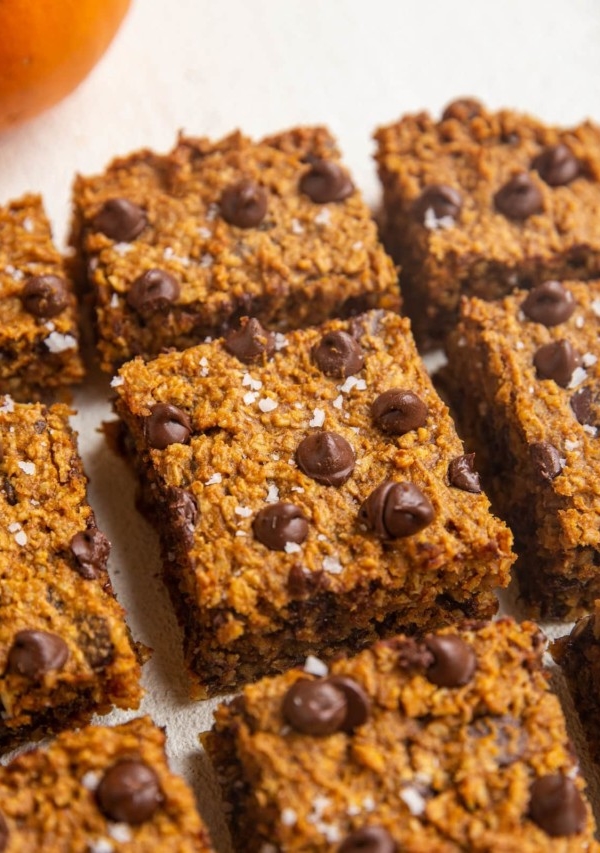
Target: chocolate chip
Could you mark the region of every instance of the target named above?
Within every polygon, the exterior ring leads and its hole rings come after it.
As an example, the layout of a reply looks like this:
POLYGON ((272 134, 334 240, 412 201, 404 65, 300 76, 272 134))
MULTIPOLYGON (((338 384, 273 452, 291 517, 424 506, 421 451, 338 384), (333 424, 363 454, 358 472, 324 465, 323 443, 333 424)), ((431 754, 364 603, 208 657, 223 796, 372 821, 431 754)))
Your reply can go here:
POLYGON ((398 848, 394 840, 388 831, 380 826, 367 826, 351 832, 344 840, 338 849, 338 853, 397 853, 398 848))
POLYGON ((529 816, 539 827, 552 837, 570 836, 581 832, 585 827, 587 816, 585 804, 576 786, 573 781, 560 773, 544 775, 535 780, 531 786, 530 793, 529 816))
POLYGON ((534 287, 528 294, 521 306, 523 313, 530 319, 547 327, 551 327, 561 324, 570 318, 577 306, 572 293, 557 281, 546 281, 534 287))
POLYGON ((336 675, 327 677, 327 681, 335 687, 343 692, 346 698, 347 707, 345 716, 341 727, 345 731, 349 732, 362 725, 367 721, 370 713, 370 702, 369 698, 361 685, 353 679, 347 676, 336 675))
POLYGON ((307 734, 319 736, 329 735, 342 730, 347 711, 347 701, 345 692, 334 685, 327 679, 311 680, 300 678, 287 691, 283 700, 282 711, 286 720, 295 730, 307 734))
POLYGON ((71 540, 70 547, 76 561, 76 569, 81 576, 87 579, 97 578, 100 573, 106 570, 106 564, 110 551, 110 543, 104 534, 94 526, 74 535, 71 540))
POLYGON ((427 669, 425 673, 427 679, 433 684, 443 687, 457 687, 467 684, 473 677, 476 667, 476 657, 472 648, 463 640, 459 637, 454 635, 426 635, 425 644, 434 657, 434 661, 427 669))
POLYGON ((4 852, 8 844, 10 834, 6 820, 3 814, 0 811, 0 853, 4 852))
POLYGON ((105 202, 92 221, 93 230, 101 232, 111 239, 120 242, 131 242, 143 231, 147 224, 147 220, 145 212, 141 207, 125 198, 112 198, 105 202))
POLYGON ((342 201, 353 193, 355 188, 347 172, 339 164, 328 160, 319 159, 313 161, 309 170, 301 177, 299 185, 300 191, 306 195, 314 202, 318 204, 342 201))
POLYGON ((169 490, 168 508, 179 537, 183 538, 188 547, 192 544, 195 527, 198 515, 198 509, 196 501, 191 493, 181 488, 174 487, 169 490))
POLYGON ((96 793, 97 801, 100 809, 109 820, 136 825, 143 823, 151 818, 164 800, 157 775, 154 770, 141 760, 124 759, 119 761, 107 770, 99 784, 96 793))
POLYGON ((574 370, 581 365, 581 357, 569 341, 563 339, 540 346, 534 355, 534 363, 538 376, 542 379, 553 379, 560 387, 567 387, 571 380, 574 370))
POLYGON ((544 441, 531 443, 529 451, 533 467, 540 478, 547 481, 551 481, 562 472, 561 458, 559 452, 551 443, 544 441))
POLYGON ((479 475, 474 469, 474 464, 475 454, 471 453, 458 456, 451 460, 448 469, 448 477, 450 485, 459 489, 474 493, 481 493, 480 479, 479 475))
POLYGON ((16 634, 8 655, 8 672, 18 674, 36 680, 40 679, 46 672, 62 669, 69 656, 68 646, 63 639, 55 634, 39 630, 21 630, 16 634))
POLYGON ((396 638, 392 640, 397 656, 397 664, 400 669, 424 669, 432 665, 434 661, 433 655, 424 644, 419 642, 413 638, 408 637, 406 638, 396 638))
POLYGON ((4 477, 1 488, 5 495, 7 503, 11 506, 15 506, 18 501, 18 497, 16 491, 12 482, 8 477, 4 477))
POLYGON ((460 193, 452 187, 441 184, 434 184, 425 188, 413 203, 411 209, 413 217, 425 225, 428 211, 432 211, 434 217, 437 221, 446 217, 456 221, 460 213, 462 206, 462 198, 460 193))
POLYGON ((371 415, 377 427, 386 433, 394 435, 402 435, 425 425, 428 414, 428 408, 418 395, 409 390, 394 388, 386 391, 379 395, 371 405, 371 415))
POLYGON ((220 202, 222 217, 230 224, 245 229, 257 227, 263 220, 267 212, 268 198, 266 190, 252 180, 244 179, 224 189, 220 202))
POLYGON ((339 378, 343 378, 358 373, 364 365, 364 354, 358 342, 347 332, 339 330, 325 333, 318 344, 314 345, 311 351, 312 359, 318 367, 325 375, 339 378))
POLYGON ((442 114, 442 120, 446 120, 451 118, 463 122, 468 121, 481 114, 483 107, 480 101, 476 99, 468 97, 464 97, 455 100, 447 105, 442 114))
POLYGON ((62 312, 68 305, 68 293, 64 279, 55 275, 47 274, 31 277, 27 280, 21 295, 23 306, 26 311, 37 318, 44 319, 56 316, 62 312))
POLYGON ((383 539, 401 538, 415 534, 431 523, 434 517, 434 511, 432 505, 419 488, 412 483, 387 481, 376 488, 363 503, 359 514, 360 520, 373 530, 376 535, 383 539))
POLYGON ((166 271, 158 268, 152 268, 135 279, 128 292, 126 298, 128 305, 144 318, 148 318, 155 314, 168 311, 180 295, 180 285, 176 278, 166 271))
POLYGON ((322 485, 340 486, 346 482, 353 472, 355 465, 355 455, 352 447, 347 440, 337 433, 326 431, 319 431, 309 435, 300 442, 296 451, 296 461, 301 471, 322 485))
POLYGON ((587 386, 580 389, 573 394, 570 401, 571 408, 580 424, 585 425, 591 425, 594 421, 594 417, 591 406, 593 399, 591 389, 587 386))
POLYGON ((256 318, 242 318, 239 329, 230 331, 224 341, 224 346, 226 350, 235 356, 243 363, 251 363, 270 358, 275 350, 275 337, 273 333, 266 330, 256 318))
POLYGON ((151 408, 151 412, 144 422, 144 431, 146 439, 152 448, 162 450, 174 443, 184 444, 188 442, 192 430, 191 423, 187 414, 176 406, 166 403, 157 403, 151 408))
POLYGON ((568 184, 580 174, 580 163, 569 148, 563 142, 556 145, 546 147, 532 162, 532 168, 536 170, 542 179, 549 185, 554 187, 568 184))
POLYGON ((494 204, 497 211, 510 219, 523 220, 534 214, 541 212, 543 208, 543 201, 541 192, 527 173, 521 173, 516 175, 500 188, 494 196, 494 204))
POLYGON ((292 503, 284 502, 278 502, 269 505, 260 510, 253 520, 253 529, 255 537, 263 544, 271 550, 284 551, 287 543, 302 544, 308 536, 308 522, 301 509, 292 503))

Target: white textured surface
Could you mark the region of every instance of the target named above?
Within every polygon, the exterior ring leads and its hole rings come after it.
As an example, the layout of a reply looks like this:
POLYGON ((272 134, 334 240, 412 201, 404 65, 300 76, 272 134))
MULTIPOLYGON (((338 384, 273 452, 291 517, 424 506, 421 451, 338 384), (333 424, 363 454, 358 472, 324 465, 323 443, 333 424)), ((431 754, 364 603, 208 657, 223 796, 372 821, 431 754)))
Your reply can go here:
MULTIPOLYGON (((600 118, 600 4, 595 0, 506 0, 493 4, 468 0, 414 2, 371 0, 138 0, 108 54, 85 83, 64 103, 23 127, 0 136, 0 203, 30 190, 42 192, 59 241, 67 234, 70 183, 75 172, 99 172, 111 157, 145 146, 167 151, 179 130, 217 137, 237 127, 254 136, 302 123, 327 122, 336 133, 354 177, 370 202, 376 205, 377 193, 370 136, 376 125, 390 122, 403 112, 424 108, 437 112, 456 95, 475 94, 493 107, 512 105, 554 123, 575 123, 586 117, 600 118)), ((143 709, 168 728, 172 765, 193 783, 221 851, 228 849, 213 805, 214 787, 197 743, 197 733, 210 726, 211 703, 192 704, 188 701, 177 625, 158 577, 160 570, 156 535, 133 509, 134 482, 121 461, 108 450, 97 427, 111 414, 107 405, 108 379, 96 376, 76 397, 76 424, 87 471, 91 478, 90 497, 100 523, 112 541, 111 572, 121 600, 129 610, 133 635, 156 650, 143 675, 148 692, 143 709)))

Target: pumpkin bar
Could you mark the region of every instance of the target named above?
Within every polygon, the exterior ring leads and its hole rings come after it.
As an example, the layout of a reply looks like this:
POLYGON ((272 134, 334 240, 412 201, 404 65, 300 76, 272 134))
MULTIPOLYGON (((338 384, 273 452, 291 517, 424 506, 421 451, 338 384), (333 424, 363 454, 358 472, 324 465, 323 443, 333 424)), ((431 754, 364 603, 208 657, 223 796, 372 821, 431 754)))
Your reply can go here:
POLYGON ((506 585, 512 557, 510 531, 491 515, 476 472, 416 352, 408 321, 392 313, 375 311, 349 321, 335 320, 319 328, 274 334, 265 331, 254 317, 224 338, 147 362, 137 358, 122 367, 115 381, 116 409, 126 429, 125 442, 143 483, 143 498, 162 536, 165 573, 185 633, 185 656, 199 696, 231 690, 259 676, 282 671, 313 653, 326 657, 355 650, 384 634, 421 630, 466 616, 487 617, 496 611, 495 587, 506 585))
POLYGON ((124 708, 137 707, 141 698, 140 669, 124 619, 124 612, 113 596, 106 565, 110 544, 98 528, 86 497, 86 481, 73 432, 68 423, 69 410, 65 405, 16 404, 6 396, 0 400, 0 749, 8 750, 24 739, 41 737, 54 730, 88 722, 93 713, 106 713, 115 705, 124 708))
POLYGON ((558 699, 549 691, 540 660, 545 640, 536 625, 504 619, 485 625, 472 623, 431 633, 418 640, 402 636, 379 642, 353 659, 337 659, 328 670, 317 658, 305 666, 245 687, 240 696, 216 709, 214 729, 201 736, 221 782, 237 851, 353 851, 362 850, 452 853, 463 851, 522 851, 528 853, 598 851, 593 820, 558 699))
POLYGON ((468 447, 476 452, 483 479, 497 512, 508 521, 515 535, 519 557, 516 566, 521 595, 530 614, 571 619, 591 609, 596 598, 600 597, 600 500, 597 488, 600 476, 599 409, 599 347, 600 280, 587 283, 547 281, 528 291, 519 291, 494 304, 475 298, 464 301, 459 325, 448 341, 449 366, 444 379, 468 447))
POLYGON ((569 635, 560 638, 552 644, 551 651, 556 662, 561 666, 574 700, 575 707, 583 726, 592 757, 596 763, 600 762, 600 600, 595 600, 592 613, 578 620, 569 635))
POLYGON ((440 344, 456 321, 461 294, 488 299, 500 298, 516 288, 529 288, 548 279, 588 279, 600 276, 600 128, 588 121, 570 130, 548 126, 531 117, 508 110, 490 112, 479 102, 471 98, 455 101, 446 108, 439 122, 425 112, 406 116, 376 132, 378 169, 384 192, 383 240, 395 261, 402 266, 402 286, 406 312, 412 318, 415 337, 420 348, 427 349, 440 344))
POLYGON ((0 208, 0 394, 8 393, 25 402, 56 394, 59 390, 82 380, 84 371, 79 349, 78 310, 72 284, 66 274, 62 258, 52 241, 50 226, 40 197, 36 195, 27 195, 0 208))
POLYGON ((213 849, 197 811, 192 793, 183 781, 169 770, 165 753, 165 735, 147 716, 116 727, 88 726, 79 731, 62 733, 46 748, 25 752, 0 769, 0 848, 7 853, 22 851, 81 851, 87 853, 112 853, 134 850, 138 853, 208 853, 213 849))
POLYGON ((370 308, 398 309, 399 299, 396 270, 379 243, 368 208, 340 160, 334 140, 325 128, 299 128, 255 143, 238 132, 218 142, 181 136, 174 150, 164 157, 145 150, 114 161, 101 176, 77 178, 74 188, 74 216, 72 242, 78 251, 80 269, 87 268, 87 281, 94 294, 99 348, 102 366, 107 372, 134 356, 151 357, 170 347, 183 349, 236 326, 242 316, 251 315, 277 331, 319 323, 334 315, 350 316, 370 308))

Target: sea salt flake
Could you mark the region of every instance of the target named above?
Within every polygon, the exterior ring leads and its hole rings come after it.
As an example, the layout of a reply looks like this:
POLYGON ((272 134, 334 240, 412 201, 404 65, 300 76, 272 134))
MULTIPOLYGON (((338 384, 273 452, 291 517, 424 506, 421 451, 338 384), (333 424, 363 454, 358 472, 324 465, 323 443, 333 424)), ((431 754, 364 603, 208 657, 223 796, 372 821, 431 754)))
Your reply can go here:
POLYGON ((278 403, 274 400, 270 398, 265 398, 260 399, 258 403, 258 407, 262 412, 266 413, 270 412, 274 410, 278 407, 278 403))
POLYGON ((291 229, 293 234, 299 235, 304 233, 304 228, 297 218, 293 218, 291 221, 291 229))
POLYGON ((222 482, 222 477, 221 473, 217 472, 215 472, 205 483, 206 487, 207 486, 215 484, 218 484, 222 482))
POLYGON ((101 776, 99 772, 93 770, 89 770, 82 776, 81 783, 83 787, 90 791, 94 791, 97 789, 101 776))
POLYGON ((274 348, 278 351, 284 348, 288 345, 288 341, 284 334, 280 332, 275 332, 274 348))
POLYGON ((413 816, 419 816, 424 813, 426 806, 426 801, 420 792, 415 788, 411 786, 407 786, 399 792, 399 796, 407 806, 413 816))
POLYGON ((23 280, 24 276, 23 271, 9 264, 9 265, 5 266, 4 270, 14 281, 18 282, 23 280))
POLYGON ((329 573, 338 574, 342 572, 343 568, 339 560, 336 556, 326 556, 323 560, 323 569, 329 573))
POLYGON ((125 823, 109 823, 108 828, 108 833, 115 841, 123 843, 131 841, 132 837, 132 833, 129 825, 125 823))
POLYGON ((199 263, 200 268, 209 268, 214 264, 214 259, 212 255, 206 253, 201 256, 199 263))
POLYGON ((431 207, 426 209, 424 217, 424 224, 427 229, 432 230, 450 228, 454 226, 455 222, 454 218, 450 216, 443 216, 438 218, 433 207, 431 207))
POLYGON ((315 224, 326 226, 330 224, 331 218, 331 213, 328 207, 323 207, 319 212, 314 218, 315 224))
POLYGON ((21 529, 21 524, 18 522, 13 522, 8 525, 8 528, 7 528, 9 532, 13 533, 21 529))
POLYGON ((306 658, 304 665, 304 670, 310 674, 320 677, 324 677, 328 674, 329 670, 328 666, 321 660, 315 656, 309 654, 306 658))
POLYGON ((22 529, 15 534, 15 540, 17 544, 21 546, 25 546, 28 540, 26 534, 22 529))
POLYGON ((524 344, 522 341, 518 340, 515 343, 515 349, 519 351, 524 349, 524 344))
POLYGON ((124 384, 124 377, 120 376, 114 376, 111 380, 110 385, 113 389, 114 388, 118 387, 124 384))
POLYGON ((594 426, 590 424, 584 424, 583 426, 583 430, 592 437, 595 437, 597 434, 597 427, 594 426))
POLYGON ((325 420, 325 411, 320 408, 315 408, 313 411, 313 418, 309 422, 309 427, 321 427, 325 420))
POLYGON ((29 461, 18 461, 18 466, 23 472, 29 475, 34 475, 36 471, 36 467, 34 463, 29 461))
POLYGON ((271 454, 271 459, 274 461, 279 461, 280 459, 280 455, 276 453, 272 453, 274 454, 271 454))
POLYGON ((569 383, 567 387, 570 389, 575 388, 583 382, 587 378, 587 374, 586 370, 582 367, 578 366, 574 370, 569 383))
POLYGON ((88 842, 88 853, 114 853, 114 847, 110 840, 102 838, 96 840, 88 842))
POLYGON ((239 505, 235 507, 234 512, 241 517, 246 518, 252 516, 253 510, 250 508, 239 505))
POLYGON ((352 249, 355 251, 360 251, 363 247, 363 242, 359 240, 352 245, 352 249))
POLYGON ((132 248, 132 244, 125 242, 119 242, 114 244, 113 245, 113 249, 118 255, 123 256, 127 254, 132 248))
POLYGON ((253 378, 249 373, 245 373, 242 380, 242 385, 247 386, 256 391, 260 390, 263 384, 261 380, 253 378))
POLYGON ((366 390, 367 387, 366 382, 363 378, 359 379, 354 376, 349 376, 342 385, 336 387, 343 393, 349 393, 352 389, 361 390, 366 390))
POLYGON ((291 808, 284 808, 281 813, 281 823, 285 826, 294 826, 297 821, 297 813, 291 808))
POLYGON ((368 812, 374 811, 375 807, 375 802, 372 796, 366 796, 363 800, 363 809, 368 812))
POLYGON ((340 409, 343 407, 343 396, 340 394, 334 399, 332 404, 335 408, 340 409))
POLYGON ((582 357, 582 362, 584 367, 589 368, 597 363, 597 356, 590 352, 585 352, 582 357))
POLYGON ((119 298, 117 294, 113 293, 110 300, 110 307, 113 308, 118 308, 119 306, 119 298))
POLYGON ((304 488, 299 486, 293 486, 295 487, 291 487, 290 491, 298 493, 304 493, 304 488))
POLYGON ((575 318, 574 323, 575 327, 579 329, 583 328, 584 324, 584 317, 580 315, 575 318))
POLYGON ((33 498, 30 499, 30 503, 32 506, 36 506, 36 507, 40 505, 40 502, 37 500, 33 498))
POLYGON ((292 542, 286 542, 284 548, 285 552, 289 554, 292 553, 297 553, 301 551, 301 548, 299 544, 292 542))
POLYGON ((212 236, 212 232, 207 228, 203 226, 197 228, 197 231, 198 235, 204 239, 208 239, 212 236))
POLYGON ((239 537, 243 537, 247 536, 247 532, 242 530, 238 530, 235 532, 235 536, 239 537))
POLYGON ((575 440, 566 439, 564 443, 565 449, 568 451, 572 451, 576 450, 579 446, 579 441, 575 440))
POLYGON ((54 322, 50 320, 49 320, 44 323, 44 327, 49 331, 54 331, 56 327, 55 326, 54 322))
POLYGON ((44 341, 45 344, 49 351, 53 353, 59 353, 67 350, 76 348, 77 344, 77 340, 74 336, 67 334, 62 334, 54 330, 44 341))
POLYGON ((350 817, 357 816, 360 814, 361 810, 359 806, 355 804, 350 804, 346 809, 346 814, 350 817))
POLYGON ((34 229, 34 225, 33 220, 29 217, 25 217, 22 223, 23 229, 28 233, 33 233, 34 229))
POLYGON ((266 503, 276 503, 279 499, 279 492, 278 487, 274 484, 269 484, 268 489, 267 495, 265 499, 266 503))
POLYGON ((255 392, 250 391, 243 395, 243 401, 246 405, 250 405, 256 401, 257 395, 255 392))
POLYGON ((598 317, 600 317, 600 298, 596 298, 598 299, 594 299, 591 303, 591 308, 594 314, 598 317))

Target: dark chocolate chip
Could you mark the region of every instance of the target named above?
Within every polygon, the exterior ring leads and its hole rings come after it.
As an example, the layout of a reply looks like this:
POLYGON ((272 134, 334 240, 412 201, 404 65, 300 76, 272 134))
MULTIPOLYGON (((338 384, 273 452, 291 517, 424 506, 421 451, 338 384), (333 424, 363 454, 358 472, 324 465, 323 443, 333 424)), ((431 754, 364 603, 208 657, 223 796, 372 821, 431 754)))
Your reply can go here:
POLYGON ((323 584, 325 571, 320 570, 312 571, 296 562, 294 562, 290 568, 287 584, 287 588, 291 598, 296 599, 310 598, 323 584))
POLYGON ((547 327, 551 327, 561 324, 570 318, 577 306, 572 293, 557 281, 546 281, 533 288, 528 294, 521 306, 523 313, 530 319, 547 327))
POLYGON ((364 365, 364 353, 356 339, 346 332, 341 330, 328 332, 322 336, 321 340, 311 350, 312 359, 318 367, 325 375, 339 378, 343 378, 358 373, 364 365))
POLYGON ((244 179, 224 189, 220 202, 222 216, 229 224, 245 229, 257 227, 263 220, 267 212, 268 198, 266 190, 252 180, 244 179))
POLYGON ((141 760, 124 759, 114 764, 107 770, 99 784, 96 793, 97 800, 100 810, 109 820, 136 825, 143 823, 151 818, 164 800, 157 775, 153 769, 141 760))
POLYGON ((184 444, 188 442, 192 430, 191 423, 187 414, 176 406, 166 403, 157 403, 151 408, 151 412, 144 422, 144 431, 146 439, 152 448, 162 450, 174 443, 184 444))
POLYGON ((0 853, 3 853, 6 849, 8 844, 10 832, 8 826, 4 816, 0 811, 0 853))
POLYGON ((106 564, 110 551, 110 543, 104 534, 95 527, 79 532, 72 537, 70 547, 75 559, 77 572, 87 579, 93 579, 98 577, 99 573, 106 570, 106 564))
POLYGON ((570 402, 571 407, 579 423, 583 425, 585 424, 590 425, 594 423, 594 417, 591 406, 593 399, 591 388, 586 386, 576 391, 572 396, 570 402))
POLYGON ((450 485, 459 489, 474 493, 481 493, 480 476, 474 469, 474 464, 475 454, 471 453, 458 456, 451 460, 448 469, 448 477, 450 485))
POLYGON ((338 849, 338 853, 397 853, 398 848, 394 840, 388 831, 382 827, 373 825, 361 828, 353 831, 346 837, 338 849))
POLYGON ((226 350, 235 356, 243 363, 251 363, 270 358, 275 350, 275 337, 273 333, 266 330, 256 318, 242 318, 239 329, 230 331, 224 341, 224 346, 226 350))
POLYGON ((434 517, 433 507, 420 489, 412 483, 387 481, 376 488, 363 503, 359 515, 360 519, 382 539, 401 538, 415 534, 430 524, 434 517))
POLYGON ((18 501, 18 497, 16 491, 12 482, 8 477, 5 477, 1 486, 2 490, 5 494, 6 499, 7 503, 11 506, 15 506, 18 501))
POLYGON ((585 804, 582 797, 573 781, 562 774, 558 773, 542 776, 535 780, 531 786, 530 792, 529 815, 534 822, 551 837, 558 837, 574 835, 581 832, 586 825, 587 815, 585 804))
POLYGON ((443 687, 457 687, 467 684, 473 677, 476 667, 476 657, 474 651, 466 642, 456 635, 427 635, 425 639, 425 644, 434 657, 434 661, 427 669, 425 673, 427 679, 433 684, 443 687))
POLYGON ((49 671, 62 669, 69 656, 68 646, 63 639, 55 634, 39 630, 21 630, 16 634, 8 655, 8 672, 22 675, 37 680, 49 671))
POLYGON ((412 215, 421 223, 426 224, 427 214, 430 210, 437 221, 443 218, 458 219, 462 206, 462 198, 460 193, 452 187, 441 184, 435 184, 426 187, 412 205, 412 215))
POLYGON ((158 268, 152 268, 135 279, 128 292, 126 298, 128 305, 144 318, 148 318, 155 314, 168 311, 180 295, 180 285, 176 278, 166 271, 158 268))
POLYGON ((169 490, 168 508, 178 532, 178 536, 182 537, 189 546, 193 540, 193 535, 198 515, 198 509, 197 504, 192 494, 184 489, 175 487, 169 490))
POLYGON ((263 544, 271 550, 284 551, 287 543, 302 544, 308 536, 308 522, 301 509, 292 503, 278 502, 266 506, 258 512, 253 521, 253 529, 255 537, 263 544))
POLYGON ((313 161, 309 170, 301 177, 299 185, 300 191, 306 195, 314 202, 319 204, 342 201, 353 193, 355 188, 347 172, 338 164, 332 161, 322 159, 313 161))
POLYGON ((288 723, 296 730, 306 734, 321 736, 331 734, 342 730, 347 712, 347 701, 345 692, 333 684, 327 679, 311 680, 300 678, 289 688, 283 699, 282 712, 288 723))
POLYGON ((343 692, 346 698, 347 705, 346 712, 341 728, 345 731, 349 732, 362 725, 367 721, 370 713, 370 700, 362 686, 353 679, 347 676, 337 675, 327 677, 327 681, 335 687, 343 692))
POLYGON ((541 479, 548 481, 552 480, 562 472, 561 458, 559 452, 551 443, 544 441, 532 443, 529 450, 533 468, 541 479))
POLYGON ((574 370, 581 365, 581 357, 575 348, 565 338, 540 346, 534 355, 534 363, 538 376, 543 379, 553 379, 560 387, 567 387, 571 380, 574 370))
POLYGON ((111 239, 120 242, 131 242, 143 231, 147 224, 147 220, 145 212, 141 207, 125 198, 113 198, 107 200, 103 205, 92 221, 93 230, 101 232, 111 239))
POLYGON ((42 319, 50 318, 59 315, 68 305, 68 293, 64 279, 55 275, 47 274, 32 277, 28 279, 23 289, 21 297, 24 309, 33 316, 42 319))
POLYGON ((377 427, 386 433, 394 435, 402 435, 425 425, 428 414, 428 408, 418 395, 409 390, 394 388, 386 391, 379 395, 371 405, 371 415, 377 427))
POLYGON ((397 653, 397 665, 402 669, 425 669, 432 665, 434 661, 433 655, 424 644, 410 637, 408 638, 400 638, 393 640, 395 649, 397 653))
POLYGON ((536 170, 542 179, 549 185, 554 187, 568 184, 580 174, 580 163, 569 148, 563 142, 556 145, 546 147, 532 162, 532 168, 536 170))
POLYGON ((454 100, 447 105, 442 114, 442 120, 446 120, 451 118, 463 122, 468 121, 481 114, 483 108, 481 102, 474 98, 466 97, 454 100))
POLYGON ((300 442, 296 451, 296 461, 301 471, 322 485, 340 486, 346 482, 353 472, 355 465, 355 455, 352 447, 347 440, 337 433, 326 431, 319 431, 309 435, 300 442))
POLYGON ((494 196, 494 204, 497 211, 510 219, 523 220, 534 214, 541 212, 543 208, 543 201, 541 192, 527 173, 521 173, 516 175, 500 188, 494 196))

